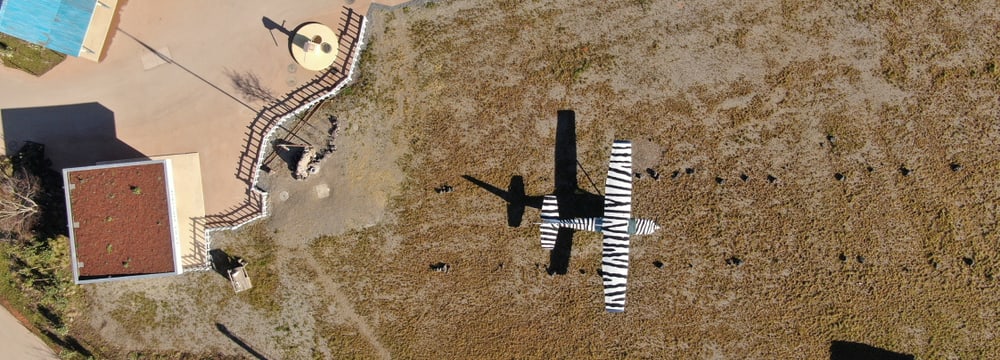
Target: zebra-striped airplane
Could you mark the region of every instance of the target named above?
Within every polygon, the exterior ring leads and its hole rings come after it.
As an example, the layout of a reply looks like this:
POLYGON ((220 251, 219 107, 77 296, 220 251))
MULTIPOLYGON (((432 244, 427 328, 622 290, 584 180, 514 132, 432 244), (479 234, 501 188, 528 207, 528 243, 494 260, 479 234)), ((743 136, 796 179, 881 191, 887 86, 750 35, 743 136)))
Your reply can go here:
POLYGON ((567 228, 576 230, 603 232, 601 273, 604 288, 605 308, 608 312, 624 312, 629 260, 629 245, 630 235, 646 235, 654 232, 660 228, 654 221, 647 219, 631 219, 632 177, 632 151, 631 142, 626 140, 616 140, 613 144, 609 164, 609 168, 605 186, 604 209, 603 217, 579 218, 560 218, 557 197, 553 195, 544 196, 541 211, 541 244, 544 249, 554 249, 559 228, 567 228))

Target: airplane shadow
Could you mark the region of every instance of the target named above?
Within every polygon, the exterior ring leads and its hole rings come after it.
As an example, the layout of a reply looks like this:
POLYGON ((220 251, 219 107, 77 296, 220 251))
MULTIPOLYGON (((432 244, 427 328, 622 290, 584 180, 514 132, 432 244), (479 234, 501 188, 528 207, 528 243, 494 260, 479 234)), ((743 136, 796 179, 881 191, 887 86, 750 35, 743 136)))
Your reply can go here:
MULTIPOLYGON (((554 191, 559 205, 560 218, 593 217, 602 216, 604 199, 602 195, 589 192, 579 187, 577 170, 579 165, 577 157, 575 111, 570 110, 559 110, 557 114, 557 120, 554 173, 555 185, 554 191)), ((468 175, 462 175, 465 179, 495 195, 507 202, 508 226, 519 227, 526 207, 541 209, 543 196, 525 196, 523 176, 513 175, 506 191, 468 175)), ((573 230, 563 228, 558 231, 556 243, 550 254, 549 266, 547 270, 549 274, 566 274, 569 268, 573 239, 573 230)))

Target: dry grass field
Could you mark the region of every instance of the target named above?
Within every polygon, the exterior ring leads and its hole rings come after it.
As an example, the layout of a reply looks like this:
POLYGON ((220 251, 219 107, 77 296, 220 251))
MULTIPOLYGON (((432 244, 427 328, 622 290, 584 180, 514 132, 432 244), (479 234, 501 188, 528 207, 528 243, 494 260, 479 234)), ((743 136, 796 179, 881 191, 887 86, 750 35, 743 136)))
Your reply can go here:
POLYGON ((217 273, 196 274, 141 284, 102 284, 86 288, 94 309, 74 329, 92 330, 121 353, 178 352, 276 358, 698 358, 829 358, 833 341, 857 342, 926 359, 998 357, 1000 249, 997 230, 1000 127, 1000 13, 990 1, 755 1, 751 2, 626 0, 573 2, 492 0, 431 3, 372 13, 371 42, 362 58, 360 81, 307 120, 321 130, 334 115, 341 125, 337 150, 317 178, 295 183, 283 171, 270 174, 269 192, 288 191, 292 198, 275 206, 276 217, 214 241, 229 254, 247 258, 258 288, 236 296, 217 273), (605 314, 601 295, 599 234, 576 233, 567 275, 548 275, 549 253, 538 246, 537 210, 528 208, 521 227, 507 227, 505 201, 461 178, 465 174, 505 189, 512 176, 523 176, 527 195, 552 192, 556 117, 561 109, 575 112, 581 189, 595 193, 585 173, 602 188, 612 139, 633 139, 637 172, 650 167, 663 174, 659 180, 636 178, 633 215, 655 219, 663 229, 654 235, 633 238, 627 310, 624 314, 605 314), (320 182, 332 183, 332 201, 308 200, 308 190, 320 182), (429 270, 438 261, 452 266, 447 274, 429 270), (433 189, 445 183, 456 191, 438 195, 433 189))

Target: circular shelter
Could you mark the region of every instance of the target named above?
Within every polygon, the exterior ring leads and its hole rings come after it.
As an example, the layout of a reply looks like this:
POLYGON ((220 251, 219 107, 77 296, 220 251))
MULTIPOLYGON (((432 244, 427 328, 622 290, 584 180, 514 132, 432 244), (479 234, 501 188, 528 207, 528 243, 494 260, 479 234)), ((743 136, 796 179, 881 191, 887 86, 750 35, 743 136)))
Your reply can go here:
POLYGON ((291 50, 293 57, 297 63, 308 70, 317 71, 322 70, 332 65, 338 54, 338 38, 330 28, 320 23, 309 23, 300 27, 293 36, 291 50))

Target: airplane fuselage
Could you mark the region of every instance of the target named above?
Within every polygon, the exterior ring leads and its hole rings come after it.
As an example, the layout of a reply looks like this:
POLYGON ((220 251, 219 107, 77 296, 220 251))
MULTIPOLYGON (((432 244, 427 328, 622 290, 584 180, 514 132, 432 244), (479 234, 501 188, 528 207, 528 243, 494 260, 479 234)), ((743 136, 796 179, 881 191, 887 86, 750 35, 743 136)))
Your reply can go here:
MULTIPOLYGON (((604 221, 604 217, 591 217, 587 218, 559 219, 543 221, 543 223, 555 224, 559 227, 583 231, 603 232, 602 228, 604 221)), ((651 234, 660 228, 653 220, 647 219, 640 219, 630 218, 628 222, 628 231, 629 235, 647 235, 651 234)))

